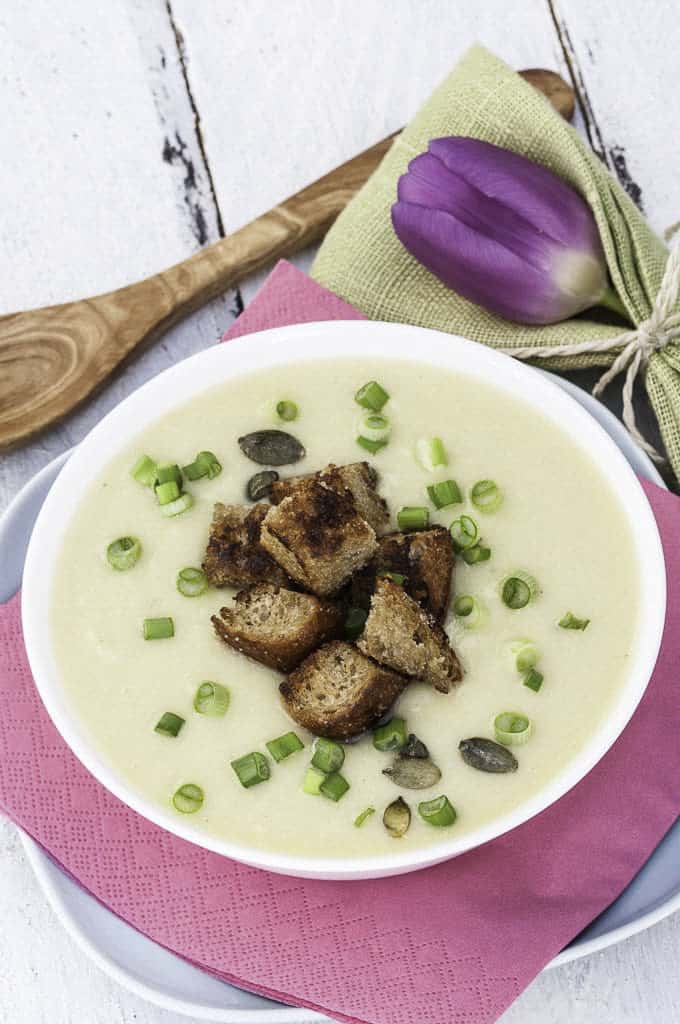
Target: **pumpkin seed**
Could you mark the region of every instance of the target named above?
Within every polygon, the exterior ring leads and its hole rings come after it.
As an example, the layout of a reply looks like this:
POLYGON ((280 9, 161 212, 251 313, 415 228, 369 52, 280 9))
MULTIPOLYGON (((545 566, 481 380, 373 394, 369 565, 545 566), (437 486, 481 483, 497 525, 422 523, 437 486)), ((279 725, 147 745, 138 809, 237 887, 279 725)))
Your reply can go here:
POLYGON ((409 789, 426 789, 437 783, 441 777, 441 771, 430 759, 416 759, 397 756, 389 768, 383 769, 383 774, 387 775, 398 786, 409 789))
POLYGON ((518 761, 510 750, 498 743, 486 738, 474 737, 460 741, 459 748, 462 758, 468 765, 478 770, 490 773, 505 773, 517 771, 518 761))
POLYGON ((305 450, 301 443, 290 434, 283 431, 272 429, 266 429, 253 432, 238 438, 239 446, 246 457, 259 464, 278 466, 297 462, 305 456, 305 450))
POLYGON ((400 797, 386 807, 383 817, 383 823, 390 835, 394 838, 400 838, 407 832, 411 821, 411 812, 408 804, 400 797))
POLYGON ((429 752, 427 747, 415 734, 410 733, 407 738, 406 746, 400 752, 402 757, 407 758, 412 758, 425 759, 429 758, 429 752))
POLYGON ((249 480, 246 486, 247 497, 253 501, 260 501, 268 497, 273 483, 279 480, 279 474, 274 470, 266 470, 255 474, 249 480))

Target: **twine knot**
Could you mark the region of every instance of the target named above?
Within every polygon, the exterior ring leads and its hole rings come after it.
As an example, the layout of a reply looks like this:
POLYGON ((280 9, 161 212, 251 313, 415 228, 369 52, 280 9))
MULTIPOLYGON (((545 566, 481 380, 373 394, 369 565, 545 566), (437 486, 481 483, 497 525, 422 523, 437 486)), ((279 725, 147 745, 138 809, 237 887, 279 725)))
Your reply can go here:
POLYGON ((620 350, 613 363, 602 375, 595 385, 592 392, 595 397, 599 397, 608 385, 621 373, 626 373, 622 390, 623 404, 623 421, 633 440, 654 462, 662 463, 666 460, 644 437, 638 429, 633 404, 633 396, 635 381, 640 371, 645 370, 652 355, 680 337, 680 313, 672 313, 680 297, 680 243, 676 243, 669 254, 661 284, 649 317, 634 328, 609 339, 596 339, 571 345, 527 347, 503 350, 508 354, 523 360, 537 357, 564 356, 620 350))

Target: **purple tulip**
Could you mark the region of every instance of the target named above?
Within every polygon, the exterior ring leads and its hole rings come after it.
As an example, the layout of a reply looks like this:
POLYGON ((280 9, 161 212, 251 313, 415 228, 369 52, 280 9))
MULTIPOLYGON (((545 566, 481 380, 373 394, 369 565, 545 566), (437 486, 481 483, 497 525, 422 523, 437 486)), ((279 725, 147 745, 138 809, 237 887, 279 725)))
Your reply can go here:
POLYGON ((453 137, 430 140, 428 151, 414 158, 398 184, 398 200, 391 209, 394 231, 408 251, 443 282, 464 297, 510 320, 533 324, 545 324, 563 320, 597 304, 615 302, 608 285, 606 262, 592 211, 578 193, 546 168, 503 148, 471 138, 453 137))

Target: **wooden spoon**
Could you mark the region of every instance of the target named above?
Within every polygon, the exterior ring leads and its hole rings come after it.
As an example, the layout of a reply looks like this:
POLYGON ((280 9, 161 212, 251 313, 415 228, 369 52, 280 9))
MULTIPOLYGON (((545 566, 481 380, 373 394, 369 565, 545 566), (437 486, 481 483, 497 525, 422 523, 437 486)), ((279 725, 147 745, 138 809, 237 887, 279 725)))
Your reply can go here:
MULTIPOLYGON (((394 134, 371 147, 239 230, 171 268, 139 282, 102 295, 0 317, 0 449, 11 448, 64 417, 93 392, 139 347, 153 341, 173 324, 252 273, 321 239, 330 225, 379 164, 394 139, 394 134)), ((564 117, 572 118, 575 92, 555 72, 533 69, 519 73, 541 91, 564 117)))

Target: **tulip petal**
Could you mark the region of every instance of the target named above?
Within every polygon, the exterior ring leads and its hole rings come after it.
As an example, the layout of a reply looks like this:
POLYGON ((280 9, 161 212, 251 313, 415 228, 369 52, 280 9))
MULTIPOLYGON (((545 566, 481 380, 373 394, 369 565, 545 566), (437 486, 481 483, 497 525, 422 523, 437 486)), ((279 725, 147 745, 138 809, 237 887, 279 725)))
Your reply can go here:
POLYGON ((584 199, 570 186, 545 167, 509 150, 476 139, 464 137, 449 137, 430 140, 429 151, 454 173, 476 187, 490 198, 497 198, 505 205, 519 213, 541 230, 569 247, 592 250, 594 255, 604 260, 603 252, 592 213, 584 199))
POLYGON ((537 229, 530 221, 501 201, 489 197, 458 175, 449 171, 444 164, 430 153, 425 153, 410 161, 408 175, 403 175, 398 184, 398 199, 448 213, 472 230, 484 235, 513 252, 531 265, 549 274, 556 249, 562 245, 537 229))
POLYGON ((392 218, 395 231, 407 250, 446 284, 472 301, 512 320, 529 323, 551 323, 571 316, 599 302, 607 282, 607 269, 593 213, 578 193, 546 168, 512 152, 472 138, 454 137, 431 140, 428 151, 411 160, 407 173, 400 178, 392 218))
POLYGON ((554 322, 571 316, 585 307, 575 296, 566 296, 555 287, 549 274, 530 265, 518 255, 494 240, 474 230, 445 211, 429 209, 409 202, 399 201, 392 208, 392 220, 396 234, 411 254, 448 286, 470 300, 510 320, 539 324, 554 322))

